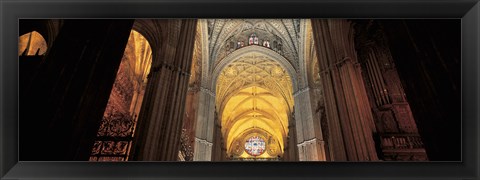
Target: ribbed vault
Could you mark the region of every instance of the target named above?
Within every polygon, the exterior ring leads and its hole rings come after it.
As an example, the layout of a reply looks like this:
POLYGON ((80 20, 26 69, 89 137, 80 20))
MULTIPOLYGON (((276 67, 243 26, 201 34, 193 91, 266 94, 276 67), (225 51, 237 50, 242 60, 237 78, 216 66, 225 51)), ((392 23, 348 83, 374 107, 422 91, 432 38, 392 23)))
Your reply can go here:
POLYGON ((248 155, 239 151, 237 147, 248 137, 261 134, 265 141, 277 143, 267 144, 267 152, 264 156, 276 156, 281 154, 284 147, 284 142, 288 133, 288 116, 292 111, 293 106, 292 87, 291 79, 288 73, 279 63, 267 57, 254 53, 247 53, 228 65, 223 69, 218 77, 216 91, 217 96, 216 103, 222 127, 222 134, 226 141, 227 151, 236 155, 244 157, 248 155))

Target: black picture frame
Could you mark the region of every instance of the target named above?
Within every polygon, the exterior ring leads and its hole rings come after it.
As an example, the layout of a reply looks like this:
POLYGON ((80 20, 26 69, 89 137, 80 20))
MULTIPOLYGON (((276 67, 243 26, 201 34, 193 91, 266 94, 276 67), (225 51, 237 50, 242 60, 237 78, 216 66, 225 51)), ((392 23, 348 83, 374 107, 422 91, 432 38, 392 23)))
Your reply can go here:
POLYGON ((480 0, 425 0, 421 1, 411 0, 337 0, 333 1, 307 0, 298 1, 262 0, 237 1, 231 0, 175 0, 154 1, 150 0, 137 1, 133 0, 41 0, 36 1, 26 0, 1 0, 0 5, 1 30, 0 93, 0 117, 1 121, 0 154, 0 179, 86 179, 145 179, 149 178, 178 179, 216 179, 220 178, 257 179, 460 179, 479 179, 479 128, 478 117, 479 90, 480 24, 480 0), (20 18, 462 18, 462 121, 462 162, 297 162, 282 162, 242 163, 236 162, 132 162, 111 163, 77 162, 18 162, 18 57, 17 53, 18 23, 20 18))

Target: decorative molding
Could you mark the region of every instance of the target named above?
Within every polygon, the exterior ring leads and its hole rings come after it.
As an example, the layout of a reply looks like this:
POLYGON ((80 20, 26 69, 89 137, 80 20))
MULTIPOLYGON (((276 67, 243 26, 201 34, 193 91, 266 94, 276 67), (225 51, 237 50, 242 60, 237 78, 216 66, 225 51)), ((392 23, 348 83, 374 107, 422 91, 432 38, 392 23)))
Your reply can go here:
POLYGON ((307 86, 308 87, 305 87, 301 89, 297 90, 299 91, 294 92, 293 97, 297 97, 297 96, 306 92, 310 90, 311 89, 307 86))
POLYGON ((190 72, 182 70, 181 68, 171 64, 167 63, 166 63, 163 61, 161 62, 156 66, 152 68, 152 72, 158 72, 161 68, 165 68, 174 72, 179 72, 179 74, 183 76, 187 76, 190 77, 190 72))
POLYGON ((213 143, 203 139, 201 139, 197 137, 195 137, 195 142, 196 142, 200 143, 205 144, 211 147, 213 146, 213 143))
POLYGON ((312 138, 312 139, 301 142, 303 143, 298 143, 297 146, 300 147, 305 146, 310 144, 314 144, 317 140, 316 138, 312 138))
POLYGON ((216 94, 209 89, 201 86, 200 89, 201 92, 204 92, 208 94, 213 97, 216 97, 216 94))
POLYGON ((197 86, 188 86, 187 91, 198 91, 199 89, 199 87, 197 86))

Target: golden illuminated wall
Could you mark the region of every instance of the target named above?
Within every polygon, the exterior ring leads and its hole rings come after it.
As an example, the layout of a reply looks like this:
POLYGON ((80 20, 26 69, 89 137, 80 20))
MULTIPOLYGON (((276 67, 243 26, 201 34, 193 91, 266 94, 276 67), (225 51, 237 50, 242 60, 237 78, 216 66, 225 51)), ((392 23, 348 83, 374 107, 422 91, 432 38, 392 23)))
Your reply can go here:
POLYGON ((129 59, 128 64, 131 69, 133 75, 131 76, 135 89, 136 94, 132 103, 130 107, 130 111, 134 114, 138 114, 140 110, 141 103, 143 99, 143 95, 147 82, 147 77, 150 72, 152 61, 152 50, 149 43, 145 37, 136 31, 132 30, 130 36, 129 43, 134 43, 134 47, 130 47, 133 49, 133 54, 127 54, 128 52, 127 50, 125 56, 135 56, 129 59))
POLYGON ((254 135, 261 137, 267 143, 266 152, 259 157, 267 158, 281 156, 288 132, 288 125, 289 115, 292 111, 293 106, 292 87, 292 83, 289 75, 278 63, 271 59, 257 53, 251 52, 243 55, 223 69, 218 78, 216 90, 217 97, 216 102, 222 127, 222 135, 226 141, 227 155, 237 157, 246 157, 250 156, 243 151, 245 140, 254 135))
POLYGON ((137 121, 144 95, 147 80, 147 76, 150 71, 152 60, 152 50, 147 40, 139 33, 132 30, 118 71, 116 77, 99 130, 97 133, 97 139, 92 150, 92 155, 89 161, 124 161, 128 160, 128 154, 130 150, 137 121))
POLYGON ((38 55, 43 55, 47 50, 47 44, 45 40, 42 35, 35 31, 31 31, 33 32, 27 33, 19 37, 18 52, 19 57, 21 55, 25 52, 27 54, 24 54, 30 56, 32 55, 36 55, 38 50, 38 55))

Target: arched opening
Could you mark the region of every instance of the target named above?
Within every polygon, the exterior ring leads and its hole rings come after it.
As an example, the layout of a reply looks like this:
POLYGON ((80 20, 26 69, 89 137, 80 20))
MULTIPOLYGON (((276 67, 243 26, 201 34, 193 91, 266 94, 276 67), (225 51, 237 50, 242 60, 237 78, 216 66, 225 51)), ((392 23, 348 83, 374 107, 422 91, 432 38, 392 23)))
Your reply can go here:
POLYGON ((20 71, 19 74, 19 82, 20 90, 21 94, 25 94, 26 90, 30 88, 31 82, 38 72, 39 67, 44 58, 44 56, 48 48, 47 43, 43 36, 39 32, 35 31, 31 31, 20 36, 19 35, 18 44, 18 53, 19 59, 18 63, 20 71))
POLYGON ((102 120, 100 127, 97 134, 97 139, 93 147, 90 161, 127 161, 131 146, 139 112, 141 107, 147 82, 147 75, 149 74, 152 62, 152 50, 148 42, 143 35, 132 29, 130 34, 126 48, 118 71, 116 77, 102 120))
POLYGON ((47 43, 43 36, 39 33, 36 31, 32 31, 30 32, 20 36, 19 38, 18 49, 18 55, 21 56, 25 56, 44 55, 47 50, 47 43))
POLYGON ((290 115, 293 110, 292 82, 289 73, 276 60, 257 52, 248 52, 238 57, 223 68, 216 79, 216 106, 219 117, 218 118, 221 123, 221 134, 225 142, 227 159, 232 160, 280 160, 283 156, 289 130, 289 125, 290 115))

